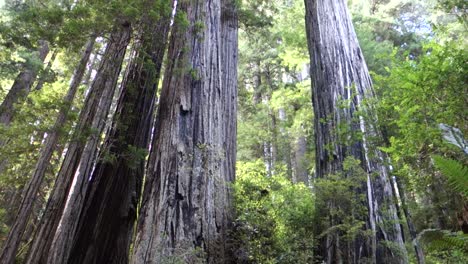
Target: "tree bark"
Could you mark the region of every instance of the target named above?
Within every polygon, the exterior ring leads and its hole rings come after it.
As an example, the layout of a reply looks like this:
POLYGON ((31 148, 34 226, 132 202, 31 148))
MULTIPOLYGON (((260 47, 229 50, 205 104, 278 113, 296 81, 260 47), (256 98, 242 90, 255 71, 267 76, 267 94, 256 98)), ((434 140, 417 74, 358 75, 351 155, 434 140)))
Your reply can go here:
POLYGON ((66 168, 67 176, 73 178, 72 184, 67 186, 69 190, 65 206, 52 243, 48 259, 48 263, 67 263, 76 234, 78 224, 77 220, 83 207, 84 199, 89 181, 88 180, 94 166, 102 134, 104 130, 113 99, 126 50, 130 41, 132 30, 129 22, 120 20, 111 36, 99 70, 92 85, 91 90, 101 91, 100 95, 96 97, 95 103, 97 107, 92 109, 91 115, 88 115, 90 123, 86 122, 86 127, 90 128, 90 135, 83 135, 87 142, 79 150, 79 159, 71 163, 64 163, 66 166, 73 165, 66 168))
MULTIPOLYGON (((34 172, 32 178, 34 179, 40 184, 45 174, 48 164, 50 164, 50 160, 54 151, 57 147, 58 140, 60 135, 60 131, 67 121, 67 116, 78 89, 83 78, 90 55, 93 49, 96 37, 92 36, 88 41, 84 49, 79 62, 72 79, 69 90, 64 99, 64 105, 59 114, 55 123, 54 127, 50 133, 48 134, 46 139, 34 172)), ((28 253, 27 262, 28 264, 40 259, 39 253, 46 244, 42 239, 34 239, 28 253)), ((41 232, 45 230, 39 230, 35 237, 39 238, 42 237, 41 232)))
MULTIPOLYGON (((373 234, 369 241, 363 241, 356 238, 352 247, 345 247, 344 243, 339 246, 337 236, 328 235, 327 239, 328 243, 323 243, 319 254, 329 263, 342 260, 342 256, 352 256, 353 261, 358 262, 365 258, 369 259, 374 263, 407 263, 408 259, 394 202, 394 198, 388 169, 383 162, 387 160, 384 154, 372 145, 381 137, 372 124, 373 114, 364 107, 364 100, 373 96, 372 83, 344 0, 331 1, 319 0, 305 0, 306 12, 306 28, 311 64, 311 74, 313 82, 313 88, 312 97, 315 117, 316 157, 317 177, 323 177, 341 171, 345 158, 351 156, 361 161, 361 165, 367 173, 367 185, 361 191, 366 190, 368 205, 367 227, 373 234), (367 114, 366 120, 357 110, 367 114), (341 130, 344 124, 350 133, 341 130), (341 107, 344 102, 347 107, 341 107)), ((339 223, 340 219, 333 219, 335 224, 339 223)))
MULTIPOLYGON (((236 172, 237 134, 237 112, 238 90, 238 15, 236 0, 221 0, 221 60, 222 86, 220 98, 224 98, 224 106, 223 113, 224 113, 222 125, 224 125, 224 135, 221 137, 223 141, 223 147, 226 156, 223 161, 221 171, 223 171, 226 183, 234 183, 236 172)), ((219 260, 225 263, 236 263, 234 254, 235 248, 232 247, 231 236, 230 234, 233 229, 233 224, 235 217, 234 209, 232 206, 232 192, 230 186, 225 186, 226 194, 226 204, 224 208, 226 217, 225 222, 225 226, 223 246, 225 249, 224 256, 219 260)))
POLYGON ((81 198, 78 187, 82 187, 86 179, 84 175, 88 175, 93 166, 96 151, 109 109, 127 46, 130 40, 131 26, 126 22, 120 22, 111 34, 103 57, 100 65, 85 101, 76 125, 72 141, 68 145, 67 152, 56 180, 45 211, 38 228, 36 237, 37 243, 42 243, 34 254, 34 258, 29 258, 27 263, 61 264, 68 256, 76 225, 71 205, 79 202, 81 198), (67 204, 69 210, 65 210, 67 204))
POLYGON ((231 216, 229 183, 234 176, 234 150, 225 147, 234 147, 235 137, 234 121, 235 117, 235 69, 227 68, 236 65, 236 40, 237 20, 233 2, 212 1, 183 1, 178 3, 178 16, 186 12, 188 20, 188 28, 180 23, 182 19, 176 18, 169 48, 169 63, 165 74, 152 149, 138 227, 132 263, 161 263, 170 258, 192 263, 197 259, 209 263, 228 263, 233 260, 229 256, 227 241, 229 222, 231 216))
POLYGON ((97 263, 128 263, 129 251, 143 179, 145 156, 148 150, 149 141, 157 88, 168 35, 173 0, 165 0, 167 13, 161 14, 161 18, 157 21, 148 17, 144 18, 144 26, 140 31, 140 38, 135 45, 135 56, 129 67, 121 92, 111 131, 104 145, 101 149, 101 154, 114 156, 113 161, 99 160, 93 172, 86 196, 83 210, 78 221, 78 229, 76 237, 68 263, 97 263))

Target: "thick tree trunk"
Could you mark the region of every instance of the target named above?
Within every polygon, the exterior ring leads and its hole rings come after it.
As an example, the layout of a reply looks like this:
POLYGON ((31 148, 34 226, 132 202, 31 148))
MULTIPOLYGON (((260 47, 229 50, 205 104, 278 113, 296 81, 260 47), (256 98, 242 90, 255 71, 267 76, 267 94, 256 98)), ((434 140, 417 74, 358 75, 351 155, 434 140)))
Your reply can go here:
POLYGON ((79 219, 75 219, 79 224, 76 239, 68 263, 97 263, 128 263, 128 258, 130 246, 143 179, 145 156, 148 148, 157 88, 168 35, 172 5, 172 0, 165 0, 167 14, 162 14, 159 22, 146 17, 144 27, 140 32, 140 38, 136 45, 135 52, 135 57, 129 67, 126 78, 123 84, 111 132, 104 145, 101 149, 101 154, 114 156, 113 161, 99 160, 92 174, 90 183, 86 196, 83 211, 79 219))
POLYGON ((171 44, 169 50, 169 63, 165 75, 149 166, 147 182, 144 192, 132 263, 163 263, 166 258, 175 258, 192 264, 198 258, 210 263, 227 263, 231 260, 227 248, 227 236, 231 210, 230 206, 229 185, 234 175, 234 150, 225 148, 234 146, 235 130, 234 126, 235 110, 235 82, 235 69, 224 68, 236 65, 236 15, 230 1, 222 5, 220 0, 212 1, 183 1, 178 3, 178 14, 186 13, 189 22, 187 27, 180 24, 181 20, 177 18, 171 37, 171 44), (230 80, 222 80, 230 75, 230 80))
POLYGON ((69 143, 65 157, 55 183, 35 238, 42 243, 34 254, 34 258, 29 258, 29 263, 60 264, 67 258, 70 251, 76 224, 73 220, 73 213, 71 205, 81 199, 78 188, 86 180, 84 175, 88 175, 94 163, 95 154, 110 106, 126 49, 130 39, 131 27, 126 21, 118 25, 110 37, 102 60, 80 114, 77 125, 74 129, 73 141, 69 143), (68 211, 64 210, 68 204, 68 211))
MULTIPOLYGON (((89 58, 94 46, 95 41, 95 37, 92 37, 87 43, 84 49, 83 53, 73 76, 68 93, 67 94, 64 99, 64 106, 59 113, 53 129, 47 136, 33 175, 31 179, 36 179, 37 182, 40 183, 45 174, 47 167, 50 162, 54 150, 56 150, 61 128, 64 126, 67 120, 67 116, 80 84, 83 78, 89 58)), ((40 256, 36 255, 41 252, 42 247, 46 245, 42 239, 34 239, 29 251, 27 262, 32 262, 37 259, 39 260, 40 256)), ((40 229, 35 237, 42 237, 40 229)))
MULTIPOLYGON (((223 146, 226 154, 221 170, 224 174, 225 181, 229 184, 234 182, 235 176, 237 145, 237 109, 238 87, 238 16, 236 0, 221 0, 221 62, 222 86, 220 98, 224 99, 224 113, 222 125, 224 125, 223 146)), ((224 208, 226 217, 225 222, 227 231, 223 231, 224 235, 223 247, 225 248, 224 257, 219 260, 225 263, 235 263, 234 249, 232 246, 230 231, 233 230, 233 223, 235 218, 234 209, 232 206, 232 195, 230 186, 226 186, 226 205, 224 208)))
MULTIPOLYGON (((384 165, 385 155, 372 145, 381 136, 364 117, 358 114, 357 111, 366 111, 363 100, 373 96, 372 83, 344 0, 329 1, 321 0, 305 0, 306 10, 306 27, 311 63, 311 74, 313 81, 313 100, 315 119, 316 153, 316 169, 318 177, 325 177, 330 174, 343 170, 343 162, 348 155, 359 159, 363 168, 367 173, 367 190, 368 208, 367 227, 373 234, 369 241, 363 241, 357 238, 351 247, 346 247, 343 242, 340 246, 338 236, 328 235, 320 253, 328 263, 340 262, 343 256, 351 256, 355 263, 365 258, 370 259, 374 263, 407 263, 408 261, 394 202, 394 196, 389 176, 388 168, 384 165), (340 131, 344 126, 351 132, 342 137, 347 131, 340 131), (342 107, 343 103, 347 103, 347 107, 342 107)), ((340 224, 340 219, 333 219, 334 224, 340 224)), ((372 119, 373 113, 367 112, 368 118, 372 119)))
MULTIPOLYGON (((0 125, 9 126, 12 120, 15 109, 15 104, 19 103, 26 98, 30 91, 31 87, 35 80, 37 76, 39 70, 37 66, 27 66, 27 68, 17 76, 12 86, 4 100, 0 106, 0 125)), ((49 44, 45 41, 39 41, 39 45, 37 53, 37 58, 43 63, 49 52, 49 44)))

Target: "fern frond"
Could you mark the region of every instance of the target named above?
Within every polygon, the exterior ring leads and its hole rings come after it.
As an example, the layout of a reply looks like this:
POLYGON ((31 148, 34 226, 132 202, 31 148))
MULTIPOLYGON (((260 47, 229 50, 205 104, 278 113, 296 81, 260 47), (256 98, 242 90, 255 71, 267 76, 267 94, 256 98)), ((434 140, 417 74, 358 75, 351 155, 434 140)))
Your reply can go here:
POLYGON ((468 168, 459 162, 455 160, 445 158, 441 156, 436 155, 433 157, 436 166, 448 179, 450 185, 453 189, 462 193, 468 197, 468 168))
POLYGON ((416 239, 418 239, 421 243, 425 245, 431 250, 445 250, 458 249, 468 253, 468 235, 458 232, 451 232, 447 230, 431 229, 426 229, 421 232, 416 239))

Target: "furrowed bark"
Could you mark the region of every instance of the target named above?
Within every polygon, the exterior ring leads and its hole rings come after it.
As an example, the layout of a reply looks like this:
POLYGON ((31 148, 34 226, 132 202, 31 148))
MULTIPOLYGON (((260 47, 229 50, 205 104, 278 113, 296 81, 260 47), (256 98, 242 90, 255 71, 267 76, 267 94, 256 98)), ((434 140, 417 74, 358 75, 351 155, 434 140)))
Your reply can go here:
POLYGON ((166 47, 173 1, 165 0, 166 8, 158 21, 148 17, 143 19, 144 26, 140 31, 140 39, 135 45, 135 57, 129 67, 127 76, 123 83, 117 109, 110 134, 101 150, 101 155, 109 155, 113 157, 112 161, 99 160, 92 174, 90 183, 86 196, 83 211, 79 219, 79 226, 75 242, 68 263, 128 263, 129 251, 143 179, 145 154, 148 150, 157 86, 159 81, 162 63, 166 47))
POLYGON ((221 26, 236 25, 225 21, 229 16, 221 15, 225 7, 219 0, 212 1, 183 1, 178 3, 178 14, 187 13, 188 29, 181 24, 181 19, 176 19, 169 49, 169 61, 163 85, 148 172, 149 175, 144 192, 132 263, 161 263, 168 258, 176 258, 191 264, 198 258, 208 263, 226 263, 231 261, 227 247, 228 223, 231 211, 228 186, 234 171, 231 164, 234 160, 233 151, 224 148, 232 145, 235 139, 226 139, 226 130, 236 122, 230 118, 235 118, 233 100, 235 96, 233 79, 223 82, 223 77, 235 72, 234 68, 222 70, 226 65, 234 65, 236 56, 232 54, 222 54, 222 50, 235 50, 236 40, 228 41, 233 48, 223 47, 220 39, 233 39, 236 31, 228 28, 223 35, 221 26))
MULTIPOLYGON (((236 0, 221 0, 221 59, 222 87, 221 98, 224 98, 224 122, 221 123, 224 125, 223 146, 226 157, 223 162, 222 170, 225 174, 224 178, 227 183, 233 183, 235 179, 235 175, 237 146, 237 109, 238 87, 238 16, 236 0)), ((225 227, 228 231, 224 231, 225 235, 224 243, 223 247, 225 248, 224 259, 220 259, 226 263, 235 263, 234 250, 230 242, 231 238, 230 234, 233 229, 232 223, 234 222, 235 217, 232 205, 232 192, 230 187, 226 186, 227 193, 225 209, 226 211, 225 227)))
POLYGON ((97 152, 106 123, 107 117, 110 110, 118 79, 128 44, 129 44, 132 30, 129 22, 125 21, 119 21, 114 32, 111 34, 110 39, 99 70, 92 85, 91 90, 98 90, 99 95, 92 99, 94 103, 89 115, 87 115, 85 127, 91 130, 89 134, 82 137, 87 141, 77 149, 79 158, 73 162, 65 163, 66 167, 65 174, 68 179, 73 178, 73 182, 68 182, 68 193, 65 206, 51 245, 48 259, 48 263, 67 263, 76 234, 78 224, 77 220, 83 207, 84 199, 86 190, 89 183, 89 177, 95 163, 97 152))
POLYGON ((70 245, 64 242, 70 237, 64 237, 64 232, 73 229, 74 223, 60 221, 67 201, 70 203, 69 194, 73 186, 78 186, 74 182, 75 174, 84 173, 92 167, 92 154, 96 151, 89 143, 91 142, 96 143, 102 131, 104 120, 110 105, 109 100, 113 93, 120 71, 126 48, 129 42, 131 29, 128 23, 123 23, 118 25, 110 37, 103 57, 80 114, 77 124, 74 129, 74 133, 72 141, 68 145, 66 154, 60 170, 58 174, 44 214, 38 227, 36 238, 42 245, 34 253, 34 258, 29 258, 27 263, 62 263, 63 258, 69 253, 70 245), (82 157, 87 157, 88 163, 82 157))
MULTIPOLYGON (((41 182, 54 151, 57 147, 58 140, 60 135, 60 130, 65 124, 67 120, 67 116, 74 98, 85 73, 87 64, 95 42, 95 37, 93 36, 88 41, 85 47, 80 60, 73 76, 68 93, 64 98, 64 105, 59 114, 55 123, 54 127, 45 140, 43 149, 42 149, 40 157, 36 165, 36 168, 32 177, 34 179, 36 178, 38 182, 41 182)), ((44 248, 48 243, 43 243, 48 240, 44 238, 43 233, 48 231, 39 228, 29 250, 26 263, 33 263, 41 258, 40 254, 44 248)))
MULTIPOLYGON (((389 176, 389 171, 385 164, 387 159, 383 153, 369 143, 380 138, 380 134, 367 119, 360 115, 357 111, 365 111, 369 119, 373 119, 373 114, 364 107, 363 100, 373 96, 372 83, 344 0, 331 1, 319 0, 305 0, 306 10, 306 28, 309 50, 311 58, 311 74, 313 82, 312 100, 314 105, 316 146, 316 169, 318 178, 341 171, 345 158, 351 156, 361 161, 361 165, 367 173, 367 186, 363 186, 362 191, 366 190, 368 202, 368 213, 366 229, 370 229, 373 234, 370 239, 355 239, 349 248, 344 243, 340 243, 338 235, 329 234, 323 244, 320 253, 327 263, 342 262, 344 256, 351 256, 352 261, 357 263, 365 258, 374 263, 407 263, 408 259, 394 202, 394 196, 389 176), (351 136, 360 138, 351 142, 344 142, 340 129, 344 125, 349 128, 351 136), (341 107, 344 102, 347 107, 341 107)), ((333 224, 339 224, 341 219, 333 219, 333 224)), ((330 204, 330 209, 337 205, 330 204)))

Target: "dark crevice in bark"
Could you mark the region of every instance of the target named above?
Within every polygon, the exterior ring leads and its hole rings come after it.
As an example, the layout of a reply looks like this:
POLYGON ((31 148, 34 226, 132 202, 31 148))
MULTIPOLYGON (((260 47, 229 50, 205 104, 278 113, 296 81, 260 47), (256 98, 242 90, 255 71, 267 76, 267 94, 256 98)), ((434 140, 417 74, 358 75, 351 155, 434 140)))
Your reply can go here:
POLYGON ((155 128, 157 132, 154 137, 148 167, 148 175, 143 196, 141 215, 138 225, 132 263, 161 263, 170 256, 190 263, 198 259, 211 263, 226 263, 233 260, 229 254, 228 243, 229 223, 231 219, 230 196, 229 184, 234 177, 235 145, 235 112, 237 72, 237 15, 232 1, 183 1, 178 3, 178 12, 186 13, 190 25, 186 29, 176 21, 171 37, 168 59, 155 128))

